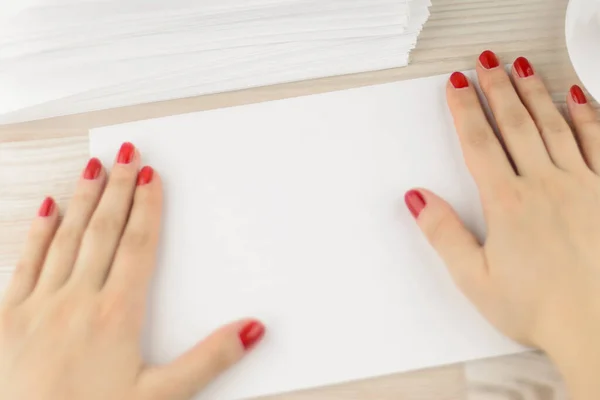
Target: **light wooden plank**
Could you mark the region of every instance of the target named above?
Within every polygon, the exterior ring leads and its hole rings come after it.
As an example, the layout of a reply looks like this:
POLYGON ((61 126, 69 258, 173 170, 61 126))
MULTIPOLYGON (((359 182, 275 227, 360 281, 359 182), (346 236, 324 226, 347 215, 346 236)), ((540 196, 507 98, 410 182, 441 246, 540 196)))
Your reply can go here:
POLYGON ((468 382, 468 400, 498 400, 502 399, 529 400, 567 400, 566 389, 557 371, 544 355, 537 353, 527 353, 521 355, 481 361, 471 363, 466 366, 466 375, 468 382))
POLYGON ((291 394, 287 394, 264 398, 263 400, 313 400, 317 399, 338 400, 363 400, 367 399, 380 400, 464 400, 466 395, 462 368, 458 366, 445 367, 380 378, 305 391, 291 394))

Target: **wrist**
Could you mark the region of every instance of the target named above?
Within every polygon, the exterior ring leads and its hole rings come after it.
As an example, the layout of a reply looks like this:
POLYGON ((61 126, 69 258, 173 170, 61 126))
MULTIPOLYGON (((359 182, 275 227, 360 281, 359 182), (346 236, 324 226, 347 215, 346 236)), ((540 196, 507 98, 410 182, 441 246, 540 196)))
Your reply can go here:
POLYGON ((551 328, 544 330, 544 334, 539 336, 538 344, 553 361, 563 376, 573 400, 600 399, 600 314, 572 308, 568 312, 560 311, 556 315, 568 316, 560 321, 551 328))
POLYGON ((554 362, 564 379, 570 394, 571 400, 597 400, 600 396, 600 349, 597 345, 593 346, 587 346, 578 347, 571 346, 553 353, 548 353, 548 355, 554 362))

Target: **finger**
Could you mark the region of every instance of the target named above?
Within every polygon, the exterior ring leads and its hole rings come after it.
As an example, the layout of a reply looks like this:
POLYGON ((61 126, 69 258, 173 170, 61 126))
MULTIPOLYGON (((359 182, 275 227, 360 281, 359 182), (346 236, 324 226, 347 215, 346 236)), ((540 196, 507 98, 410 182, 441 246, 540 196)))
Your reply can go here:
POLYGON ((162 203, 162 185, 159 175, 150 167, 143 167, 138 176, 137 187, 131 213, 122 237, 110 272, 103 290, 119 294, 126 293, 131 296, 135 296, 138 300, 145 299, 148 287, 155 268, 157 248, 161 221, 162 203))
POLYGON ((265 332, 265 327, 261 322, 253 320, 244 320, 225 326, 169 365, 149 368, 142 373, 139 383, 140 390, 142 394, 141 398, 184 400, 188 400, 205 387, 212 381, 243 358, 245 354, 261 341, 265 332))
POLYGON ((92 157, 83 172, 67 211, 50 247, 46 259, 46 263, 41 275, 39 287, 35 290, 40 294, 53 292, 63 285, 69 278, 76 258, 83 234, 96 207, 103 191, 106 180, 106 174, 100 160, 92 157))
POLYGON ((113 259, 124 228, 128 219, 134 195, 138 170, 140 162, 140 157, 132 143, 124 143, 119 151, 115 164, 110 174, 106 188, 82 238, 79 254, 76 260, 72 278, 74 283, 84 282, 97 290, 102 286, 113 259))
POLYGON ((464 157, 467 165, 478 186, 483 193, 490 193, 499 181, 507 180, 516 176, 508 158, 486 117, 474 87, 462 73, 456 72, 451 77, 447 85, 447 98, 450 109, 463 151, 464 157))
POLYGON ((55 202, 51 197, 47 197, 40 207, 38 213, 38 217, 34 220, 30 229, 23 253, 12 277, 4 298, 4 305, 9 306, 15 306, 26 300, 33 291, 35 287, 44 264, 46 254, 59 223, 59 212, 55 202))
MULTIPOLYGON (((494 53, 487 51, 480 55, 477 67, 477 72, 482 89, 489 103, 507 148, 518 170, 521 175, 541 174, 553 166, 540 134, 532 118, 517 94, 510 79, 494 53)), ((533 75, 533 70, 527 69, 521 73, 525 75, 533 75)))
POLYGON ((519 95, 533 119, 541 135, 549 154, 555 165, 566 171, 574 171, 581 170, 586 167, 585 163, 574 136, 564 117, 558 110, 539 75, 534 70, 526 58, 520 57, 515 62, 512 68, 512 75, 519 95))
POLYGON ((477 302, 485 282, 487 271, 483 250, 477 239, 464 225, 457 214, 447 202, 427 190, 420 189, 410 191, 406 194, 405 199, 407 206, 430 243, 445 263, 456 284, 466 296, 477 302))
POLYGON ((576 131, 576 136, 578 140, 583 154, 588 165, 596 174, 600 174, 600 122, 597 114, 595 110, 588 101, 584 92, 579 86, 576 85, 571 88, 567 101, 568 108, 576 131))

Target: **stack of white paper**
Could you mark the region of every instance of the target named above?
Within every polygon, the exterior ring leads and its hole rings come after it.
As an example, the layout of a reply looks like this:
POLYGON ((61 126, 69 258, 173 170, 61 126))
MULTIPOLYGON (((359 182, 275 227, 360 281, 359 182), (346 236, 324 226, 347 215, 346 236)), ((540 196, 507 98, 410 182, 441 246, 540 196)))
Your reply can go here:
POLYGON ((320 77, 405 66, 419 34, 429 15, 430 0, 119 0, 21 0, 0 2, 0 124, 115 107, 320 77))

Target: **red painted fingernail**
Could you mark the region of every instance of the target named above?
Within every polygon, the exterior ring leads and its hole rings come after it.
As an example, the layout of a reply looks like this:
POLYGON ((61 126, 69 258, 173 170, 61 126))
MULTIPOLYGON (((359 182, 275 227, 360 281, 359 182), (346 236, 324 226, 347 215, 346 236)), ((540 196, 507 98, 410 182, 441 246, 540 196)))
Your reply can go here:
POLYGON ((47 197, 43 202, 39 209, 38 214, 41 217, 48 217, 53 213, 55 206, 55 202, 51 197, 47 197))
POLYGON ((95 158, 91 158, 93 159, 90 159, 84 171, 84 176, 83 174, 84 179, 89 180, 94 180, 98 178, 102 169, 102 165, 99 159, 95 158))
POLYGON ((587 99, 582 89, 577 85, 575 85, 571 87, 570 92, 571 96, 575 103, 580 104, 585 104, 587 103, 587 99))
POLYGON ((463 73, 459 72, 455 72, 450 76, 450 81, 455 89, 460 89, 468 87, 469 85, 468 81, 466 77, 463 73))
POLYGON ((251 321, 243 327, 239 333, 239 337, 242 344, 245 349, 249 350, 257 344, 263 337, 265 333, 265 326, 261 323, 257 321, 251 321))
POLYGON ((117 158, 117 162, 120 164, 128 164, 132 162, 135 152, 135 148, 133 144, 128 142, 125 142, 121 147, 118 154, 117 158))
POLYGON ((488 70, 490 69, 497 68, 499 65, 499 61, 495 53, 489 50, 486 50, 480 55, 479 60, 481 64, 484 68, 488 70))
POLYGON ((144 166, 141 170, 138 175, 137 184, 137 186, 141 186, 149 184, 152 180, 153 178, 154 172, 153 168, 149 166, 144 166))
POLYGON ((518 75, 522 78, 526 78, 534 75, 534 71, 529 61, 524 57, 520 57, 516 59, 514 63, 514 67, 518 75))
POLYGON ((426 202, 424 198, 421 193, 416 190, 412 190, 407 192, 405 196, 405 201, 408 208, 414 217, 418 218, 421 213, 426 206, 426 202))

